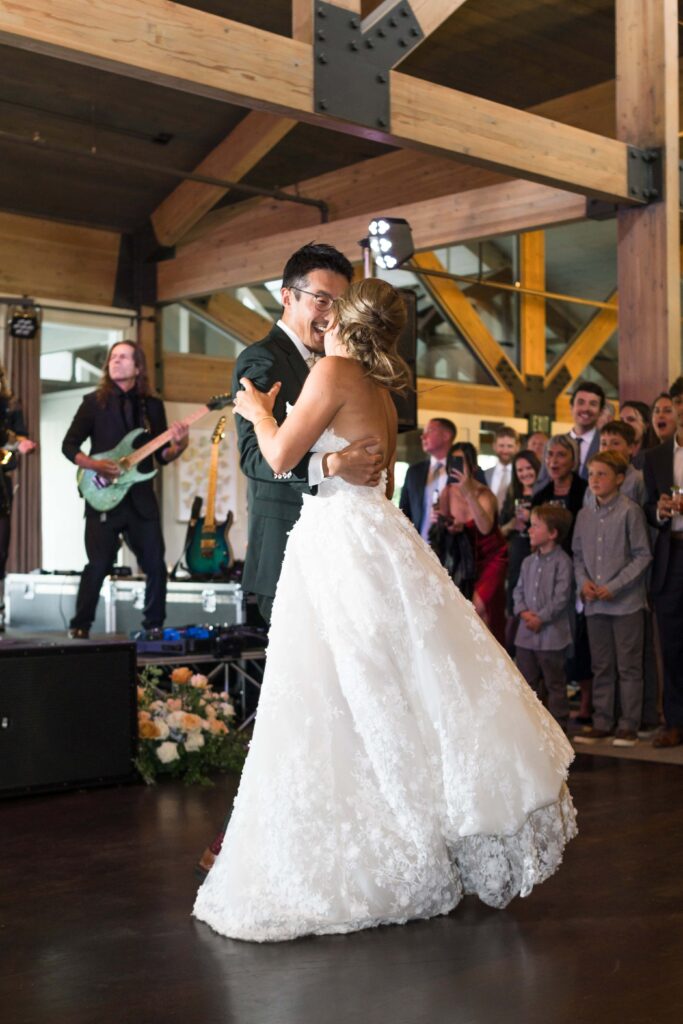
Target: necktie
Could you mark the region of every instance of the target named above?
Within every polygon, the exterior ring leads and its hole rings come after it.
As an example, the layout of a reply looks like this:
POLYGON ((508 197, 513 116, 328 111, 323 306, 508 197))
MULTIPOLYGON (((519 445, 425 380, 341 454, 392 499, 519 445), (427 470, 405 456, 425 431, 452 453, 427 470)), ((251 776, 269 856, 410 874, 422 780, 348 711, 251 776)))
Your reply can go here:
POLYGON ((578 456, 578 461, 576 469, 578 473, 582 469, 583 463, 583 448, 582 448, 584 437, 574 435, 574 440, 576 445, 578 456))

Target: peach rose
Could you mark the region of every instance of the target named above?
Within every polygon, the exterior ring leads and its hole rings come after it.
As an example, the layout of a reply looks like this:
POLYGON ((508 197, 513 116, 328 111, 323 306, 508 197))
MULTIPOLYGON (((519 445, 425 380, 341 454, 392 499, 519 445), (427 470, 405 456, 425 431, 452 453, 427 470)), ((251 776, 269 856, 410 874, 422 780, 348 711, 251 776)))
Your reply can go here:
POLYGON ((139 724, 139 737, 143 739, 155 739, 160 738, 161 734, 160 730, 158 728, 156 723, 152 721, 144 721, 139 724))
POLYGON ((138 713, 138 723, 140 724, 151 720, 151 715, 149 711, 145 710, 139 710, 138 713))
POLYGON ((191 677, 190 683, 194 688, 204 689, 208 687, 208 678, 204 675, 200 674, 196 674, 191 677))
POLYGON ((181 699, 177 698, 168 698, 166 702, 166 706, 172 711, 180 711, 182 708, 182 703, 181 699))
POLYGON ((184 731, 189 732, 195 730, 200 730, 204 724, 204 720, 197 715, 190 713, 183 713, 181 721, 181 727, 184 731))
POLYGON ((138 685, 137 688, 137 697, 138 701, 142 700, 144 698, 145 692, 144 688, 138 685))
POLYGON ((171 674, 171 682, 180 685, 186 685, 191 679, 193 674, 191 669, 187 667, 180 667, 173 670, 171 674))
POLYGON ((219 719, 215 718, 211 718, 208 723, 209 729, 212 734, 226 734, 228 731, 227 727, 224 722, 219 719))

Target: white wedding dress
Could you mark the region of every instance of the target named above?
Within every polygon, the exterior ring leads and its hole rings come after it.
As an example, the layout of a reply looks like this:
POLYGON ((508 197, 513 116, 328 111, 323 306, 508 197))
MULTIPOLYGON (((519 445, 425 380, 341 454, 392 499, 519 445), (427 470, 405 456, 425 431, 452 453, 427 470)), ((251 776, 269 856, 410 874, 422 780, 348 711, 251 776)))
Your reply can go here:
MULTIPOLYGON (((316 496, 305 496, 301 517, 291 532, 274 604, 265 676, 252 743, 222 850, 197 896, 193 914, 224 936, 253 941, 284 940, 307 934, 339 933, 449 913, 465 894, 475 893, 490 906, 503 907, 516 895, 526 895, 559 867, 565 843, 576 834, 575 812, 564 780, 573 755, 569 742, 403 513, 384 497, 384 482, 374 489, 355 487, 335 478, 324 480, 316 496)), ((339 450, 349 443, 328 429, 314 449, 339 450)))

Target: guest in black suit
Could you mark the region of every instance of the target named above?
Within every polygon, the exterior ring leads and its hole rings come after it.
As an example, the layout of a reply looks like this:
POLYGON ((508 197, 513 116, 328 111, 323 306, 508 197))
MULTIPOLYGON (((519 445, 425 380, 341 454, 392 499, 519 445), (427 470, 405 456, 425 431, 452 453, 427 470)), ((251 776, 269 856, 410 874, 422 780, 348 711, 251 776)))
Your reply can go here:
POLYGON ((670 392, 677 419, 677 431, 670 439, 645 453, 644 474, 646 493, 645 513, 650 524, 657 528, 651 586, 655 614, 660 636, 664 676, 663 694, 664 730, 653 739, 653 747, 672 747, 683 743, 683 507, 679 497, 672 496, 672 487, 683 488, 683 377, 679 377, 671 387, 670 392))
POLYGON ((435 418, 428 421, 422 432, 421 442, 423 450, 429 457, 409 467, 404 482, 400 498, 400 508, 408 517, 424 539, 428 540, 430 526, 432 519, 432 508, 446 483, 446 460, 457 434, 457 428, 451 420, 444 418, 435 418))
MULTIPOLYGON (((69 635, 74 639, 87 639, 95 615, 102 583, 114 565, 122 534, 147 576, 143 625, 147 629, 159 629, 164 622, 167 574, 164 558, 165 551, 158 506, 151 479, 134 484, 119 504, 111 512, 101 513, 85 503, 85 543, 88 561, 82 573, 77 597, 75 614, 70 623, 69 635)), ((149 393, 144 350, 134 342, 116 342, 110 350, 98 390, 85 396, 63 440, 62 449, 64 455, 81 468, 93 470, 106 479, 114 479, 121 473, 117 461, 96 457, 113 449, 131 430, 142 427, 154 438, 166 431, 167 425, 163 402, 149 393), (89 439, 91 456, 81 451, 82 444, 89 439)), ((188 429, 183 423, 173 423, 170 428, 173 439, 155 453, 160 466, 177 459, 188 444, 188 429)), ((151 472, 153 464, 151 456, 139 465, 140 472, 151 472)))

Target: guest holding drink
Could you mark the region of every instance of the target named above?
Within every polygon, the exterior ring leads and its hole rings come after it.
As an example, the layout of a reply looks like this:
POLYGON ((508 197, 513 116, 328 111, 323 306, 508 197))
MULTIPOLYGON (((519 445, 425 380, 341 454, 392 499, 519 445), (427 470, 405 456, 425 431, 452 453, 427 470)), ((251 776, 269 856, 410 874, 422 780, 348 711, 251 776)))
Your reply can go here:
POLYGON ((569 435, 555 435, 550 440, 546 448, 545 467, 550 481, 533 495, 532 502, 533 507, 549 503, 564 505, 572 514, 572 523, 567 535, 562 541, 562 547, 571 557, 571 545, 574 521, 583 504, 587 483, 578 473, 578 455, 575 442, 569 435))
MULTIPOLYGON (((649 523, 657 529, 651 585, 651 592, 661 645, 663 668, 663 708, 665 723, 664 730, 653 739, 654 747, 673 747, 683 743, 683 591, 683 377, 679 377, 670 388, 670 398, 677 417, 677 428, 668 440, 647 452, 644 467, 644 475, 647 493, 645 512, 649 523)), ((654 412, 653 421, 658 436, 657 412, 654 412)), ((658 405, 666 398, 661 394, 654 405, 658 405)))

